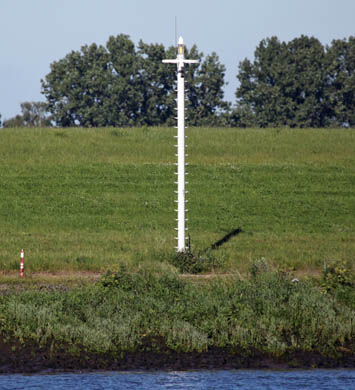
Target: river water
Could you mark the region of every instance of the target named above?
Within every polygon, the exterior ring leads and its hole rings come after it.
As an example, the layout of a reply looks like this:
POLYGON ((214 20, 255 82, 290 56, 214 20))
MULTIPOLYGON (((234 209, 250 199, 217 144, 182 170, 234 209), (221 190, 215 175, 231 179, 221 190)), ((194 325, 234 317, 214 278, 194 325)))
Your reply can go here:
POLYGON ((94 389, 103 389, 107 390, 116 389, 154 390, 159 389, 211 389, 226 390, 234 389, 257 390, 295 390, 355 390, 355 370, 314 370, 276 371, 254 370, 217 370, 210 371, 126 372, 78 373, 27 375, 14 374, 0 376, 0 390, 29 389, 37 390, 44 389, 48 390, 81 389, 89 390, 94 389))

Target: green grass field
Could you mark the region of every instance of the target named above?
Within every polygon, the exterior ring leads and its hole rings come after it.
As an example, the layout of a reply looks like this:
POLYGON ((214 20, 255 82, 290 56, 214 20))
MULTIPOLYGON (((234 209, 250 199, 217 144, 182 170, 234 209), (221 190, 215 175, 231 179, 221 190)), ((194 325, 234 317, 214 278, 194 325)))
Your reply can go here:
MULTIPOLYGON (((0 269, 6 273, 18 270, 20 251, 24 247, 26 275, 41 271, 95 271, 118 270, 122 264, 131 269, 147 268, 158 271, 173 267, 169 264, 175 246, 175 139, 175 129, 159 128, 121 129, 0 129, 0 269)), ((346 261, 351 267, 355 266, 355 132, 351 130, 201 129, 188 129, 188 186, 189 230, 193 253, 204 253, 216 242, 235 229, 241 228, 242 232, 209 254, 215 258, 215 272, 245 273, 254 261, 263 258, 278 267, 309 273, 321 270, 324 263, 332 261, 346 261)))

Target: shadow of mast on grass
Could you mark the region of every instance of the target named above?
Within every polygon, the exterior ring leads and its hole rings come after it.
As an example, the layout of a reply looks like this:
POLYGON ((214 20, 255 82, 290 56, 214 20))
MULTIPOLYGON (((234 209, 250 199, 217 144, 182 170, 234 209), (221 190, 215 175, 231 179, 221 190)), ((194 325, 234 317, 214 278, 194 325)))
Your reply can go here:
POLYGON ((234 229, 219 240, 217 241, 213 244, 206 250, 213 250, 217 249, 234 237, 238 235, 244 231, 240 228, 236 228, 238 229, 234 229))

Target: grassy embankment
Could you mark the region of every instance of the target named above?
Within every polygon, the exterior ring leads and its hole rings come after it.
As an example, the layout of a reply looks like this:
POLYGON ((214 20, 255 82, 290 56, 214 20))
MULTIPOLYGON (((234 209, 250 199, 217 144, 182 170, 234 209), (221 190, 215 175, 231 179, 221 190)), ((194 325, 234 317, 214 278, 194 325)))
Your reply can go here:
POLYGON ((171 263, 174 259, 174 153, 172 131, 167 129, 51 130, 8 130, 0 132, 0 262, 7 291, 0 299, 0 371, 33 370, 47 368, 176 368, 268 366, 280 362, 292 366, 355 366, 355 299, 353 280, 355 237, 355 132, 340 130, 222 130, 190 129, 190 207, 189 222, 193 251, 210 261, 215 272, 230 273, 229 277, 198 283, 180 279, 171 263), (19 291, 11 293, 11 272, 19 268, 19 249, 26 249, 26 276, 20 286, 29 288, 34 271, 120 271, 102 278, 96 284, 71 290, 62 285, 55 289, 19 291), (301 279, 298 284, 283 270, 293 269, 310 275, 332 261, 346 261, 346 267, 328 265, 325 281, 301 279), (203 252, 238 227, 243 230, 217 249, 203 252))
MULTIPOLYGON (((20 249, 25 248, 27 276, 36 271, 64 271, 83 270, 96 271, 117 270, 122 263, 134 271, 142 266, 157 270, 166 269, 166 260, 171 258, 175 244, 175 165, 174 130, 162 128, 134 129, 0 130, 0 268, 4 271, 18 271, 20 249)), ((242 232, 212 252, 215 259, 215 271, 244 273, 254 261, 263 257, 275 265, 308 273, 321 268, 325 262, 336 260, 354 263, 355 241, 355 132, 347 130, 282 130, 188 129, 189 174, 188 179, 189 219, 188 226, 194 253, 203 252, 234 229, 241 228, 242 232)))

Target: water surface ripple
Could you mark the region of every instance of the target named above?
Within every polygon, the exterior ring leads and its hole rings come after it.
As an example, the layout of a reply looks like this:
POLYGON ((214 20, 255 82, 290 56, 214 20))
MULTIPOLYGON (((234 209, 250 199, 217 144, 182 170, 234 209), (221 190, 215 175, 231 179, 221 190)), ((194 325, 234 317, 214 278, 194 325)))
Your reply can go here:
POLYGON ((61 390, 68 389, 103 389, 107 390, 118 389, 137 390, 172 389, 215 389, 228 390, 232 389, 259 390, 272 390, 276 389, 289 390, 355 390, 355 370, 340 370, 276 371, 254 370, 231 370, 225 371, 217 370, 215 371, 143 372, 119 372, 50 374, 23 375, 17 374, 0 376, 0 390, 7 390, 34 389, 38 390, 45 389, 61 390))

